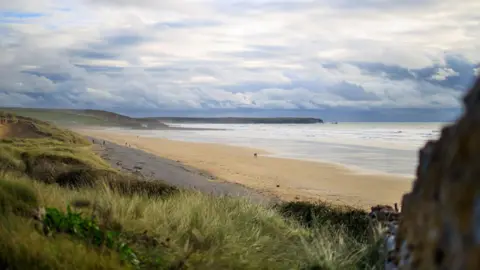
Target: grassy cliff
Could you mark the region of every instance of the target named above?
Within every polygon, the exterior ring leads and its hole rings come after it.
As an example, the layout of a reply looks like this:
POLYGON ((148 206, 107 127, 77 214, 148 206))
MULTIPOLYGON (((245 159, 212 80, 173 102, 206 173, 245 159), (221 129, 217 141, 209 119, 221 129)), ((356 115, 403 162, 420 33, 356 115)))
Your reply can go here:
POLYGON ((180 190, 166 185, 159 181, 143 181, 115 170, 91 151, 91 145, 77 134, 34 119, 10 116, 0 124, 3 134, 0 138, 0 269, 11 269, 377 269, 381 268, 377 238, 370 235, 368 219, 363 211, 350 208, 337 208, 326 204, 288 203, 267 207, 252 203, 245 199, 209 196, 196 192, 180 190))
POLYGON ((4 113, 10 113, 18 115, 18 116, 31 117, 60 125, 68 126, 75 125, 101 126, 106 127, 119 127, 141 129, 149 128, 150 129, 163 129, 169 127, 156 119, 135 118, 111 112, 99 110, 80 110, 58 109, 47 109, 25 108, 0 108, 4 113))

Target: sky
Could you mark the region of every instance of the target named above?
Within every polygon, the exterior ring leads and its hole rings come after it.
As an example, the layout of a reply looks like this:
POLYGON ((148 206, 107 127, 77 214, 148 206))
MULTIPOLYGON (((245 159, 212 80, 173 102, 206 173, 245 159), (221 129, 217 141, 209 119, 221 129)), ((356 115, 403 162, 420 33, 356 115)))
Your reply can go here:
POLYGON ((188 115, 311 116, 326 117, 332 120, 437 121, 454 118, 462 110, 461 98, 480 71, 480 2, 476 0, 295 0, 135 0, 0 0, 0 106, 18 107, 87 108, 103 109, 134 115, 188 115))

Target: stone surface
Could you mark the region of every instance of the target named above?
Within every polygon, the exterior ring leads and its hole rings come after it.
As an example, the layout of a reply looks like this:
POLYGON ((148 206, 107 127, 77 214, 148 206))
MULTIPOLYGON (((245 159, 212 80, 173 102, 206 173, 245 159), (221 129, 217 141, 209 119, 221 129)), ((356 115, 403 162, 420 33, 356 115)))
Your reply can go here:
POLYGON ((419 162, 413 187, 410 193, 405 194, 402 200, 402 212, 396 237, 395 252, 393 260, 398 269, 449 269, 453 270, 462 269, 480 269, 480 78, 464 98, 465 109, 464 113, 455 123, 442 129, 441 136, 437 141, 430 141, 419 152, 419 162))

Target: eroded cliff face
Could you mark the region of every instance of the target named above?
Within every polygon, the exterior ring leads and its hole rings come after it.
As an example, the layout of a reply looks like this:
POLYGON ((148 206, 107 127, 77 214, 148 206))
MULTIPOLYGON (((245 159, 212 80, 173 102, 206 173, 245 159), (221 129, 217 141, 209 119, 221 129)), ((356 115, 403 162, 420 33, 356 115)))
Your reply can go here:
POLYGON ((480 269, 480 78, 464 98, 465 112, 454 124, 443 128, 440 138, 436 141, 429 141, 419 153, 420 159, 414 184, 411 192, 404 195, 402 202, 402 211, 400 221, 395 239, 395 255, 390 260, 400 269, 480 269))

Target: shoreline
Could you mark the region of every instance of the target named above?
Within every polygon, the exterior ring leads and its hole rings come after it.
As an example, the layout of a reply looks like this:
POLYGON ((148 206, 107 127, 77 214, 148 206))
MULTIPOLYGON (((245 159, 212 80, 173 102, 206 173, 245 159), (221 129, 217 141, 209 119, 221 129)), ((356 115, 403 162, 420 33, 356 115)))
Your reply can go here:
POLYGON ((310 161, 264 156, 270 154, 266 151, 252 148, 210 143, 198 143, 178 141, 159 138, 143 137, 134 135, 118 133, 113 130, 107 130, 78 127, 72 129, 80 134, 110 141, 119 145, 124 145, 126 141, 133 147, 166 159, 177 161, 185 165, 213 175, 223 182, 239 184, 265 195, 275 197, 288 201, 315 201, 322 200, 336 204, 353 206, 367 209, 375 204, 392 204, 400 201, 403 194, 411 190, 412 181, 405 177, 385 174, 358 173, 341 165, 310 161), (258 158, 253 157, 254 152, 259 154, 258 158))
POLYGON ((381 176, 392 177, 394 178, 385 180, 392 181, 401 181, 402 178, 405 181, 409 181, 409 179, 413 179, 416 177, 414 173, 410 175, 406 174, 390 173, 378 170, 368 169, 353 165, 347 165, 332 161, 320 159, 300 158, 294 158, 286 156, 282 156, 277 154, 273 154, 268 152, 263 156, 278 159, 283 159, 300 161, 317 163, 339 167, 338 169, 351 171, 354 175, 376 175, 381 176))

